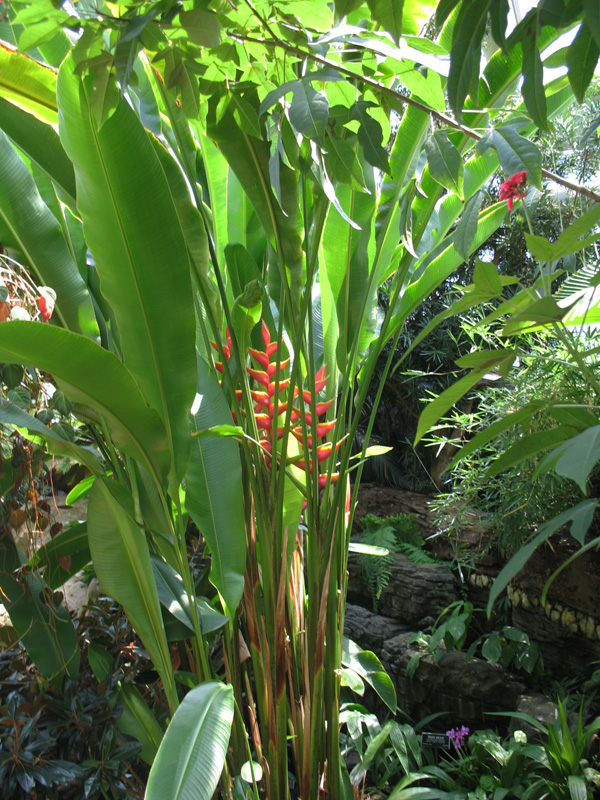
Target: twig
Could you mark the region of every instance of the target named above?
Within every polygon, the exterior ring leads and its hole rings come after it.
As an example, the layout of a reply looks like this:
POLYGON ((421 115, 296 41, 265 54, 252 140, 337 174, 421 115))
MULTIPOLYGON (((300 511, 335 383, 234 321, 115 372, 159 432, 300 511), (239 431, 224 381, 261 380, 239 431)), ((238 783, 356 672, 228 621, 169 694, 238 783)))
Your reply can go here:
MULTIPOLYGON (((324 57, 317 54, 308 52, 294 45, 279 39, 270 40, 248 36, 237 32, 230 32, 231 38, 244 42, 260 44, 266 47, 280 48, 301 58, 309 59, 314 62, 337 71, 401 102, 423 111, 445 125, 464 134, 464 135, 479 141, 483 138, 477 131, 461 123, 444 113, 435 110, 416 100, 378 82, 366 76, 357 74, 351 70, 324 57)), ((543 177, 565 187, 600 204, 600 195, 585 187, 573 182, 543 168, 541 172, 543 177)))

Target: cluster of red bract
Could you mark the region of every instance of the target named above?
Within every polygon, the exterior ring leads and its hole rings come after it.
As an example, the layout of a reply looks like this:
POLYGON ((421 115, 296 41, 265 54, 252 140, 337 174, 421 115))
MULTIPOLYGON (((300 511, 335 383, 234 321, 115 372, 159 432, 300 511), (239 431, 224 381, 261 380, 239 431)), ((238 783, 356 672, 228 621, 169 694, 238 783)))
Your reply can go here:
MULTIPOLYGON (((287 390, 290 380, 282 375, 289 363, 289 359, 279 360, 277 354, 281 343, 271 341, 268 325, 262 321, 262 336, 265 347, 264 351, 249 348, 250 355, 258 365, 259 369, 247 367, 246 371, 263 389, 250 391, 254 405, 254 417, 260 433, 260 445, 271 455, 276 447, 276 441, 283 437, 284 427, 278 424, 286 415, 288 408, 288 402, 280 402, 275 399, 276 392, 278 397, 287 390)), ((304 418, 308 430, 307 443, 309 450, 313 450, 313 436, 318 440, 323 438, 336 426, 336 421, 318 422, 318 418, 326 413, 334 401, 315 402, 315 419, 306 406, 311 406, 313 398, 320 393, 327 383, 326 368, 322 367, 316 374, 314 390, 302 390, 302 402, 291 407, 290 418, 292 424, 291 433, 302 446, 304 441, 302 424, 297 424, 304 418)), ((325 463, 342 442, 335 444, 328 442, 317 446, 316 452, 319 471, 323 470, 318 479, 319 487, 323 489, 328 479, 325 463)), ((229 360, 232 346, 230 334, 226 331, 227 344, 222 347, 225 358, 229 360)), ((301 469, 306 469, 306 461, 298 460, 294 464, 301 469)), ((299 398, 299 391, 294 387, 292 404, 299 398)), ((223 365, 219 362, 214 363, 218 371, 223 372, 223 365)), ((339 478, 339 473, 334 473, 329 477, 332 482, 339 478)), ((309 459, 309 471, 313 474, 313 460, 309 459)), ((243 394, 238 390, 238 400, 243 394)))
POLYGON ((500 185, 500 200, 508 200, 508 207, 509 211, 513 210, 514 199, 523 199, 525 194, 523 189, 527 181, 528 171, 522 171, 515 174, 500 185))

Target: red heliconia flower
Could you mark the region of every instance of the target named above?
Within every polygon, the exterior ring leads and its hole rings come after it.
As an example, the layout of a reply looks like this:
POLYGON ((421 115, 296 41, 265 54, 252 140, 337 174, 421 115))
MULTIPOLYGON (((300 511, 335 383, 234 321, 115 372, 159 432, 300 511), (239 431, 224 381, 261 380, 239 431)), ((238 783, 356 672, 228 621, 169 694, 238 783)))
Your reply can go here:
POLYGON ((40 295, 36 300, 42 318, 46 321, 50 319, 53 313, 56 299, 55 291, 47 287, 40 287, 40 295))
POLYGON ((522 171, 516 173, 500 185, 500 200, 508 200, 508 210, 512 212, 515 199, 523 199, 525 195, 523 188, 527 181, 528 171, 522 171))
MULTIPOLYGON (((291 359, 278 360, 278 352, 282 343, 272 342, 267 324, 263 320, 261 332, 265 351, 249 348, 249 353, 260 369, 247 367, 246 372, 261 388, 249 391, 254 404, 254 417, 259 433, 259 442, 266 452, 273 455, 276 441, 283 437, 284 427, 277 424, 287 414, 289 402, 275 400, 275 393, 279 398, 289 386, 290 379, 282 376, 291 359)), ((313 450, 313 438, 322 439, 335 428, 336 421, 318 422, 318 418, 326 413, 334 401, 314 402, 315 420, 311 411, 306 409, 307 404, 310 408, 315 397, 327 384, 328 378, 325 365, 315 373, 314 389, 301 391, 303 402, 290 408, 290 421, 295 424, 304 417, 307 433, 306 442, 309 449, 313 450)), ((323 471, 318 477, 319 488, 324 488, 328 481, 334 482, 339 477, 338 473, 328 474, 325 463, 341 444, 328 442, 317 446, 317 472, 323 471)), ((303 445, 305 441, 302 426, 296 424, 291 430, 292 435, 303 445)), ((230 336, 227 330, 227 345, 223 345, 223 352, 226 359, 230 358, 232 345, 230 336)), ((293 463, 301 469, 306 469, 306 461, 300 460, 293 463)), ((225 367, 219 362, 215 362, 216 369, 222 373, 225 367)), ((313 472, 313 457, 308 460, 309 472, 313 472)), ((300 392, 294 388, 293 401, 298 400, 300 392)), ((239 401, 243 398, 241 390, 235 390, 239 401)), ((211 343, 216 350, 216 344, 211 343)))

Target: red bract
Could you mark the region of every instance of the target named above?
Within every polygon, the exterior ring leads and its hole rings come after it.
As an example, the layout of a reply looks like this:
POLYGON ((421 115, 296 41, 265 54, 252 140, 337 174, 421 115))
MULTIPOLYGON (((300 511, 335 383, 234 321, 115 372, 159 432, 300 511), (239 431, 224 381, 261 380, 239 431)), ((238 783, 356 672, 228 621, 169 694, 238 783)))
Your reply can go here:
POLYGON ((522 171, 517 173, 516 173, 500 185, 500 200, 507 200, 509 212, 513 210, 514 199, 523 199, 525 195, 523 189, 527 181, 528 171, 522 171))
MULTIPOLYGON (((254 389, 250 392, 254 405, 253 411, 261 445, 266 452, 272 454, 276 451, 275 442, 283 437, 284 428, 277 423, 282 421, 288 410, 288 405, 283 394, 289 386, 290 380, 282 376, 291 359, 278 360, 278 354, 282 343, 272 342, 268 327, 263 320, 261 333, 265 347, 264 351, 249 348, 249 353, 260 369, 246 367, 246 373, 260 385, 259 391, 254 389), (274 400, 276 392, 278 397, 282 396, 282 402, 274 400)), ((314 389, 301 391, 303 401, 290 409, 290 420, 292 424, 297 422, 303 418, 307 429, 305 441, 302 425, 293 425, 290 431, 302 447, 306 443, 309 449, 313 450, 313 436, 318 440, 323 438, 335 428, 336 420, 318 423, 318 418, 326 413, 334 401, 314 402, 315 416, 305 407, 313 404, 313 399, 327 385, 326 367, 322 367, 315 375, 314 389)), ((323 473, 318 475, 318 484, 321 489, 327 484, 328 478, 326 463, 339 447, 339 443, 325 443, 317 446, 317 471, 323 473)), ((223 346, 224 357, 228 360, 231 354, 231 339, 227 330, 227 346, 223 346)), ((306 469, 306 460, 295 461, 297 467, 306 469)), ((293 403, 298 400, 300 393, 296 388, 293 394, 293 403)), ((313 457, 308 460, 309 472, 313 472, 313 457)), ((223 365, 219 362, 215 362, 216 369, 222 373, 223 365)), ((334 472, 330 479, 332 483, 340 476, 334 472)), ((237 399, 242 400, 242 391, 236 390, 237 399)))

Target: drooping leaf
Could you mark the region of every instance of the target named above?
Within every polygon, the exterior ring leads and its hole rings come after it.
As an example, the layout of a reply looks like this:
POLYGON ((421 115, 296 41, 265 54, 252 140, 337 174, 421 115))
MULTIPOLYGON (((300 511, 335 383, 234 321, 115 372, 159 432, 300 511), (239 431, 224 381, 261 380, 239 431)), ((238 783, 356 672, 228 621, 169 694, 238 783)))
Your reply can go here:
POLYGON ((534 15, 523 34, 522 42, 523 62, 523 78, 522 94, 528 111, 537 126, 545 130, 548 126, 546 98, 543 79, 543 66, 539 52, 538 33, 539 27, 538 18, 534 15))
POLYGON ((4 43, 0 43, 0 93, 3 98, 10 100, 20 107, 41 119, 55 125, 57 121, 56 78, 55 70, 43 65, 26 55, 17 53, 16 48, 9 47, 4 43))
POLYGON ((84 337, 61 329, 33 322, 14 321, 0 325, 0 360, 7 363, 21 363, 32 364, 51 374, 69 399, 97 412, 106 422, 116 446, 143 463, 157 476, 167 477, 169 458, 164 427, 157 413, 148 407, 128 370, 116 356, 84 337))
POLYGON ((457 19, 455 28, 451 54, 451 63, 447 87, 448 97, 450 105, 459 120, 462 120, 462 112, 465 99, 470 90, 474 76, 479 76, 479 68, 481 53, 481 42, 486 29, 488 9, 492 0, 481 0, 474 4, 464 3, 457 19))
POLYGON ((575 38, 569 48, 567 55, 568 76, 570 84, 579 103, 583 102, 586 90, 593 77, 600 53, 600 48, 588 24, 583 20, 575 38))
POLYGON ((583 493, 587 494, 587 481, 592 470, 600 458, 600 425, 597 425, 573 437, 551 452, 537 470, 542 471, 552 468, 558 475, 576 481, 583 493))
POLYGON ((495 128, 490 138, 492 145, 496 150, 503 169, 509 176, 521 171, 529 172, 528 177, 537 188, 541 189, 541 152, 535 144, 518 133, 514 125, 506 125, 495 128))
POLYGON ((124 733, 138 740, 142 745, 140 756, 147 764, 152 765, 163 737, 163 732, 153 713, 148 707, 138 688, 132 683, 121 683, 117 689, 119 700, 122 705, 122 712, 117 722, 117 727, 124 733))
POLYGON ((567 426, 559 426, 559 427, 526 434, 496 459, 486 473, 486 478, 491 478, 508 468, 517 465, 527 459, 547 450, 557 444, 573 437, 575 431, 567 426))
POLYGON ((554 533, 570 523, 570 532, 581 543, 593 519, 598 501, 595 497, 583 501, 574 507, 563 512, 542 525, 531 542, 520 548, 517 552, 503 568, 493 583, 488 601, 487 612, 489 616, 495 602, 510 582, 523 568, 537 547, 545 541, 554 533))
POLYGON ((136 633, 140 638, 162 680, 172 711, 177 704, 172 664, 160 610, 160 605, 147 541, 144 533, 135 522, 133 500, 126 487, 106 478, 101 478, 96 481, 90 493, 88 504, 88 535, 90 550, 97 577, 104 592, 123 606, 136 633))
POLYGON ((383 132, 380 124, 368 114, 368 109, 372 104, 365 101, 358 101, 351 109, 351 119, 359 121, 360 125, 358 133, 358 140, 362 148, 365 160, 370 164, 386 173, 389 173, 388 156, 386 150, 382 147, 383 136, 383 132))
POLYGON ((461 217, 456 228, 454 238, 454 246, 458 253, 466 260, 467 260, 471 253, 471 249, 477 230, 482 200, 482 191, 477 191, 466 203, 461 217))

